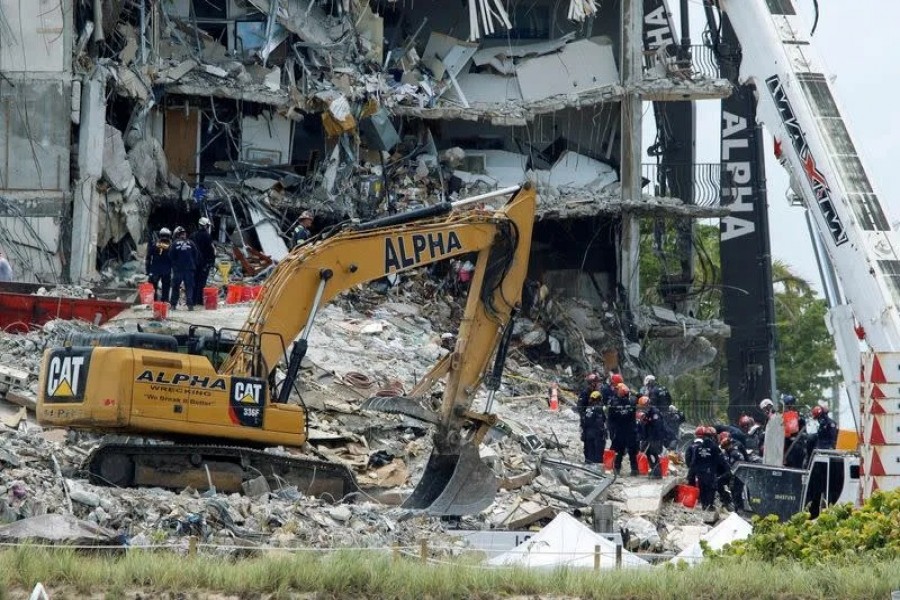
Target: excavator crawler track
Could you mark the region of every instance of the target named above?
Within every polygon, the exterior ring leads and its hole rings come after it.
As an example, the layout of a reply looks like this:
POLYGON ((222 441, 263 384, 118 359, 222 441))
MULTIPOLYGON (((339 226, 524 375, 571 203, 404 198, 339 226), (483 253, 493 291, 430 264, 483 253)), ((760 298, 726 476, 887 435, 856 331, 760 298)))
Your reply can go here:
POLYGON ((360 491, 352 472, 345 466, 325 461, 271 454, 252 448, 212 445, 104 443, 95 449, 88 459, 89 478, 92 484, 125 487, 160 487, 174 489, 190 487, 200 490, 207 490, 211 483, 219 491, 228 493, 241 492, 245 482, 264 476, 271 490, 275 491, 286 486, 295 486, 303 494, 339 501, 360 491))

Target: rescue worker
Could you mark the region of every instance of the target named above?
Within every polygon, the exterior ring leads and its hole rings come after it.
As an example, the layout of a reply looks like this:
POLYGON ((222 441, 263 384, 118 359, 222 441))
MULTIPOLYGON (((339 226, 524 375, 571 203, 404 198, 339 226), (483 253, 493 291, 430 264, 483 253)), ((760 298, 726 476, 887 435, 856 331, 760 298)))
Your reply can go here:
POLYGON ((644 378, 644 386, 641 391, 641 395, 646 395, 650 400, 651 404, 656 407, 661 411, 666 411, 672 403, 672 399, 670 394, 667 389, 658 383, 654 375, 650 374, 644 378))
POLYGON ((652 404, 648 396, 642 396, 638 399, 637 406, 645 412, 642 421, 645 449, 645 454, 647 458, 649 467, 649 478, 658 480, 662 477, 660 465, 660 456, 663 450, 663 445, 666 438, 666 427, 660 410, 652 404))
POLYGON ((745 435, 745 448, 750 458, 751 462, 755 462, 761 460, 764 437, 764 430, 751 416, 745 415, 738 420, 738 426, 745 435))
POLYGON ((799 469, 805 468, 810 444, 811 440, 806 430, 805 423, 805 419, 799 419, 799 428, 798 432, 785 439, 785 449, 784 466, 799 469))
POLYGON ((635 418, 636 413, 635 404, 630 395, 630 391, 627 385, 623 383, 619 383, 616 388, 616 394, 610 402, 608 413, 609 434, 612 448, 616 453, 614 468, 617 475, 620 474, 624 456, 627 452, 630 464, 632 477, 638 475, 637 460, 637 435, 635 418))
POLYGON ((577 411, 583 419, 584 411, 590 404, 590 399, 592 392, 599 391, 601 384, 600 376, 595 373, 590 373, 585 378, 585 385, 581 392, 580 392, 577 404, 577 411))
POLYGON ((308 211, 304 211, 300 216, 298 224, 295 229, 292 238, 294 248, 305 242, 311 237, 311 233, 310 229, 313 221, 313 215, 308 211))
POLYGON ((815 449, 823 449, 828 450, 836 448, 838 433, 838 428, 834 420, 829 417, 827 408, 820 406, 815 406, 812 410, 812 417, 818 422, 818 430, 814 437, 814 445, 815 449))
POLYGON ((616 388, 620 383, 624 383, 622 375, 618 373, 613 373, 607 378, 608 379, 600 384, 600 389, 605 405, 608 406, 613 397, 616 395, 616 388))
POLYGON ((683 412, 679 411, 676 405, 670 404, 667 411, 661 411, 665 426, 666 434, 664 446, 670 449, 674 449, 678 442, 680 435, 680 427, 685 421, 685 416, 683 412))
POLYGON ((172 262, 169 252, 171 245, 171 232, 168 228, 164 227, 159 230, 157 242, 148 244, 145 262, 145 270, 148 275, 148 280, 154 287, 154 300, 168 301, 170 292, 172 273, 172 262), (159 288, 161 283, 161 291, 159 288))
POLYGON ((177 308, 181 285, 184 284, 185 290, 185 301, 189 310, 193 311, 195 273, 198 261, 198 251, 193 242, 187 238, 187 233, 183 227, 177 226, 174 232, 174 241, 169 250, 173 272, 170 303, 173 310, 177 308))
POLYGON ((606 443, 607 432, 606 427, 606 417, 602 403, 602 394, 598 391, 592 391, 589 397, 589 403, 581 420, 582 430, 582 440, 584 444, 585 464, 602 464, 606 443))
POLYGON ((744 510, 743 496, 744 488, 743 481, 736 477, 733 472, 736 465, 747 460, 747 456, 737 441, 727 432, 721 432, 719 436, 720 447, 730 470, 720 477, 719 497, 729 510, 744 510))
POLYGON ((717 477, 729 468, 717 443, 715 429, 711 427, 704 427, 704 434, 701 442, 694 451, 688 473, 688 480, 691 485, 695 481, 699 489, 700 504, 703 510, 713 510, 717 488, 717 477))
MULTIPOLYGON (((684 456, 686 466, 690 469, 696 451, 703 442, 706 430, 706 426, 700 426, 696 427, 694 432, 695 438, 685 450, 684 456)), ((694 483, 689 477, 688 481, 690 485, 694 485, 694 483)))
POLYGON ((210 221, 206 216, 199 218, 198 225, 198 230, 190 237, 197 249, 199 261, 196 267, 195 273, 193 301, 194 305, 203 305, 203 290, 207 283, 208 278, 215 262, 215 252, 210 231, 211 227, 210 221))

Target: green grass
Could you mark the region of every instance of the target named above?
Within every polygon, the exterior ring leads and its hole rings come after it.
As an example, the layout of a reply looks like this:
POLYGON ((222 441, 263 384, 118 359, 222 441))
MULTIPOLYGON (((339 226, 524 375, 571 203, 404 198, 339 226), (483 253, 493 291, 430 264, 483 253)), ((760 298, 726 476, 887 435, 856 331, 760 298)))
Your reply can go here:
POLYGON ((597 572, 583 570, 527 571, 518 569, 487 570, 477 567, 471 560, 455 559, 450 564, 424 565, 411 559, 392 560, 391 557, 371 553, 337 552, 324 556, 307 552, 297 554, 272 554, 258 558, 225 559, 202 556, 187 558, 167 553, 132 551, 126 555, 110 556, 79 554, 72 551, 23 547, 0 552, 0 600, 5 600, 12 591, 30 590, 37 581, 50 588, 52 598, 100 595, 95 597, 124 598, 127 591, 186 594, 188 598, 214 592, 243 598, 291 598, 299 594, 315 594, 317 598, 470 599, 495 598, 504 596, 594 598, 621 598, 634 600, 768 598, 780 600, 889 598, 891 590, 900 589, 900 560, 807 567, 783 562, 775 566, 759 562, 719 559, 694 568, 665 568, 597 572), (63 595, 53 596, 52 590, 64 590, 63 595))

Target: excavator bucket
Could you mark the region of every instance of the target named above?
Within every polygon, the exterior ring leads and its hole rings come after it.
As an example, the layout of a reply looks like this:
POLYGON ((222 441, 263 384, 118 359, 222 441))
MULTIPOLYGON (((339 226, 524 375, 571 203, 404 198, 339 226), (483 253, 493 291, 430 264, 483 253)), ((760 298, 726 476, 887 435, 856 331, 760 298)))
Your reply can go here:
POLYGON ((432 453, 423 476, 414 491, 404 503, 403 508, 421 510, 432 516, 460 516, 479 513, 490 505, 496 496, 499 483, 493 472, 480 458, 477 446, 471 443, 464 443, 457 454, 443 454, 436 451, 432 453))

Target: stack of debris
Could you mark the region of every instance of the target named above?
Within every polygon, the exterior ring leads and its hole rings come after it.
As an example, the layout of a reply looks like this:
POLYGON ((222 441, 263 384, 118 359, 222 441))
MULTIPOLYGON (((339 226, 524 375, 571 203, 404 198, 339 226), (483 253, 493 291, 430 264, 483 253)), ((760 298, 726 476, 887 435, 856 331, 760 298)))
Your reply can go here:
MULTIPOLYGON (((248 487, 249 496, 214 494, 206 490, 114 489, 90 485, 84 479, 82 462, 101 438, 95 434, 46 430, 21 417, 0 425, 0 520, 11 521, 52 513, 71 515, 105 529, 133 545, 184 541, 189 534, 226 547, 263 543, 284 546, 381 546, 396 541, 406 546, 425 537, 435 543, 445 535, 441 522, 411 518, 403 510, 364 502, 333 506, 293 488, 248 487)), ((430 302, 414 294, 439 286, 436 281, 423 285, 413 277, 387 291, 388 301, 370 289, 343 296, 320 311, 302 372, 301 399, 310 410, 308 443, 302 453, 350 465, 362 486, 395 490, 398 496, 408 493, 421 475, 431 449, 429 426, 410 417, 362 411, 363 400, 386 390, 394 396, 408 390, 448 349, 461 308, 450 296, 430 302)), ((510 356, 497 410, 503 422, 489 433, 481 455, 503 481, 494 504, 481 514, 462 518, 459 525, 472 529, 525 529, 545 525, 560 513, 589 514, 596 503, 607 503, 620 511, 615 528, 629 532, 630 548, 646 550, 677 549, 673 525, 701 525, 697 514, 665 505, 660 501, 675 479, 660 483, 634 478, 610 479, 599 470, 583 467, 578 416, 571 408, 575 398, 565 394, 560 412, 549 412, 545 393, 552 382, 576 382, 560 359, 541 367, 517 350, 510 356)), ((84 325, 53 320, 41 332, 0 338, 0 362, 17 364, 28 371, 32 394, 43 347, 60 344, 72 332, 97 329, 84 325)), ((185 319, 202 317, 211 325, 232 326, 248 315, 248 304, 177 317, 185 319)), ((104 326, 107 331, 134 331, 138 323, 150 331, 145 312, 128 311, 104 326)), ((473 409, 481 409, 485 396, 478 393, 473 409)), ((0 402, 0 416, 14 413, 0 402)), ((174 319, 166 327, 179 327, 174 319)))

